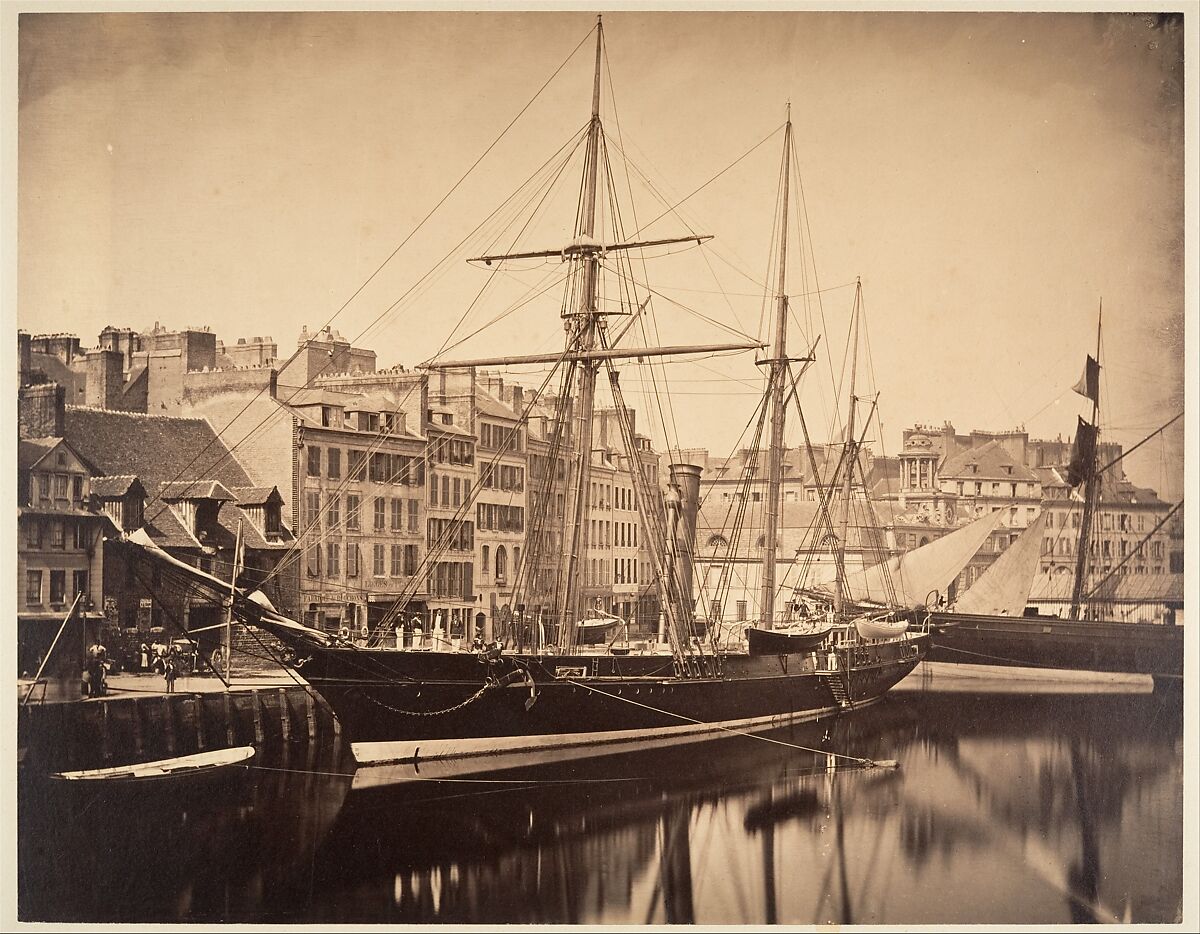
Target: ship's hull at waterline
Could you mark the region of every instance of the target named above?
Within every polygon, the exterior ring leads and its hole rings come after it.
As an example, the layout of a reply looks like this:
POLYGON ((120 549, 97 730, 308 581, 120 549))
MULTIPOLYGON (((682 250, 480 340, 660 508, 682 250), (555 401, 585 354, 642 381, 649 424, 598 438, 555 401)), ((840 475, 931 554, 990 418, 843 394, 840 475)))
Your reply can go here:
POLYGON ((659 654, 503 654, 489 660, 477 652, 446 652, 297 644, 295 633, 280 633, 302 659, 297 671, 331 705, 360 762, 414 762, 547 753, 550 749, 573 750, 571 756, 604 754, 654 742, 677 743, 768 729, 828 716, 872 703, 913 670, 928 650, 929 635, 915 632, 888 643, 852 646, 824 652, 762 656, 726 653, 707 659, 708 672, 679 676, 673 658, 659 654))

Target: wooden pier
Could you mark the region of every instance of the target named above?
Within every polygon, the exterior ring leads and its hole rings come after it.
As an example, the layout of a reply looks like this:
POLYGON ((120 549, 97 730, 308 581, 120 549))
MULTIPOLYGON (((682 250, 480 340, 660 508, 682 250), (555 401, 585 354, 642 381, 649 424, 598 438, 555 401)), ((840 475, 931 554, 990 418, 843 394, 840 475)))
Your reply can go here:
POLYGON ((322 742, 341 733, 336 718, 320 696, 302 684, 195 693, 150 694, 143 696, 115 696, 75 702, 18 705, 18 745, 28 766, 49 772, 94 768, 153 760, 242 745, 268 746, 322 742))

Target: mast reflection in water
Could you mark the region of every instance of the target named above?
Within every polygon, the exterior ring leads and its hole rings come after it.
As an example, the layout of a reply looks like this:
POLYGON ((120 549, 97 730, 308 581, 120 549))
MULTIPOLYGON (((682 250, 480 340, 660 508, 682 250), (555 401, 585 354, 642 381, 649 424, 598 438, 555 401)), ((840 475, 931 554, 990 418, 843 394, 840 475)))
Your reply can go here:
POLYGON ((185 817, 98 802, 109 828, 98 850, 64 840, 62 821, 33 826, 23 807, 21 912, 23 919, 506 923, 945 923, 1168 922, 1180 920, 1182 897, 1182 720, 1176 702, 1156 695, 984 696, 903 692, 835 723, 763 735, 820 750, 814 753, 743 736, 683 749, 454 781, 423 780, 359 790, 337 775, 260 771, 227 807, 214 794, 185 817), (853 770, 838 754, 900 761, 899 770, 853 770), (159 822, 147 838, 144 822, 159 822))

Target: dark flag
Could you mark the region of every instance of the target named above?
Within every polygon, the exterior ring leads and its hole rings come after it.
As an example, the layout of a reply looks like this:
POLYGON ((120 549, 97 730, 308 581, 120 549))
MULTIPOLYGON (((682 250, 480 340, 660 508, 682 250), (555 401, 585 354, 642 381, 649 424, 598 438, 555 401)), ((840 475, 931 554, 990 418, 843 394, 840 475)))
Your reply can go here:
POLYGON ((1067 483, 1071 486, 1077 486, 1084 480, 1095 457, 1096 450, 1097 428, 1079 417, 1076 438, 1073 446, 1071 459, 1068 469, 1067 483))
POLYGON ((1086 361, 1084 374, 1077 384, 1072 387, 1073 391, 1090 399, 1094 402, 1098 402, 1099 390, 1099 375, 1100 367, 1097 360, 1088 355, 1086 361))

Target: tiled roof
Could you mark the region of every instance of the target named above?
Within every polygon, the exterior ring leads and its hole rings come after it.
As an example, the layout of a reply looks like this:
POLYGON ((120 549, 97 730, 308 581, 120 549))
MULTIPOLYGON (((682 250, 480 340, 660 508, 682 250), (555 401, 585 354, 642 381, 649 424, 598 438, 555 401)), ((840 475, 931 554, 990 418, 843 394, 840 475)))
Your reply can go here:
POLYGON ((478 413, 482 415, 514 421, 520 418, 513 408, 507 405, 485 390, 476 388, 476 408, 478 413))
POLYGON ((164 548, 200 548, 200 542, 195 538, 169 506, 160 503, 147 509, 143 520, 146 531, 157 545, 164 548))
POLYGON ((160 486, 158 496, 165 500, 194 499, 212 499, 236 502, 237 498, 219 482, 215 480, 197 479, 199 480, 182 480, 165 483, 160 486))
POLYGON ((1039 466, 1030 468, 1038 478, 1044 488, 1053 486, 1057 487, 1068 486, 1058 467, 1050 466, 1039 466))
POLYGON ((23 469, 30 469, 34 466, 56 447, 64 439, 60 438, 39 438, 35 439, 20 439, 18 446, 18 468, 23 469))
POLYGON ((1123 503, 1134 505, 1142 505, 1163 506, 1167 505, 1157 494, 1153 489, 1139 487, 1127 480, 1121 480, 1115 484, 1101 484, 1101 504, 1123 503))
POLYGON ((323 387, 306 387, 298 389, 280 385, 278 389, 278 399, 283 404, 298 407, 317 405, 349 406, 362 400, 361 394, 341 391, 323 387))
POLYGON ((124 497, 133 487, 145 494, 144 488, 136 476, 130 474, 95 476, 90 483, 92 495, 104 499, 112 499, 124 497))
POLYGON ((232 503, 223 503, 218 515, 218 521, 223 530, 220 539, 210 543, 222 547, 233 548, 236 542, 236 531, 240 523, 246 549, 269 550, 280 550, 289 548, 295 536, 284 528, 278 541, 268 541, 241 509, 232 503))
POLYGON ((237 488, 233 490, 239 506, 253 506, 262 505, 275 498, 282 502, 282 497, 276 486, 262 486, 260 487, 249 487, 237 488))
POLYGON ((981 446, 969 449, 946 459, 938 469, 939 477, 945 479, 979 479, 1009 481, 1038 481, 1038 476, 1033 470, 1016 460, 1006 451, 998 441, 992 440, 981 446), (972 471, 972 465, 978 469, 972 471))
POLYGON ((251 480, 209 423, 203 419, 139 414, 69 406, 65 409, 65 435, 71 445, 105 474, 135 474, 153 497, 162 484, 178 480, 215 479, 227 488, 252 486, 251 480))
MULTIPOLYGON (((201 545, 161 497, 205 496, 221 500, 214 540, 206 543, 224 548, 233 546, 239 521, 246 530, 254 525, 236 504, 237 498, 229 489, 255 490, 247 474, 206 419, 140 415, 141 414, 68 406, 65 413, 66 440, 108 476, 134 475, 141 481, 151 502, 147 505, 144 522, 154 542, 165 548, 197 548, 201 545)), ((245 534, 248 548, 276 548, 254 532, 245 534)))

